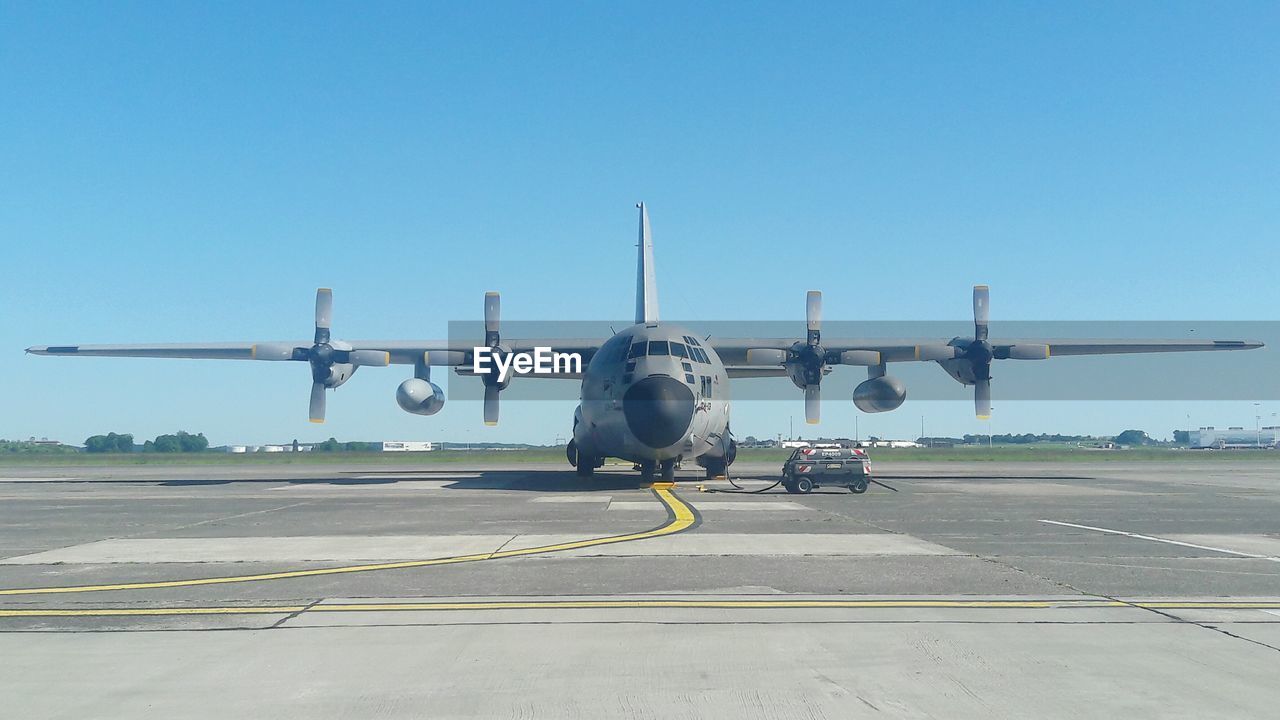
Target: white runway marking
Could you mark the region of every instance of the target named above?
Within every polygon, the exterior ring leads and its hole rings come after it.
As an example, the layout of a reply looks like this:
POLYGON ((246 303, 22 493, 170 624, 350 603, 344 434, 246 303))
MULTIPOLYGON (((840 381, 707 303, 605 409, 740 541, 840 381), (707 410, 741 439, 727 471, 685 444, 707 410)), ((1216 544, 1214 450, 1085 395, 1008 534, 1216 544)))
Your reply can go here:
POLYGON ((0 477, 0 482, 7 483, 32 483, 55 482, 65 482, 79 479, 75 477, 0 477))
POLYGON ((350 561, 406 560, 494 552, 513 539, 513 534, 500 535, 370 536, 244 537, 112 539, 0 560, 0 564, 34 564, 151 563, 350 561))
POLYGON ((1129 496, 1146 494, 1140 492, 1099 487, 1095 485, 1056 483, 979 482, 967 481, 937 481, 912 483, 912 487, 927 489, 931 491, 1003 495, 1023 497, 1040 496, 1054 497, 1099 496, 1129 496))
MULTIPOLYGON (((557 553, 554 557, 625 556, 873 556, 879 555, 902 556, 939 556, 964 554, 950 548, 907 535, 886 533, 834 534, 705 533, 695 532, 656 538, 641 542, 604 545, 557 553)), ((508 550, 564 542, 579 538, 566 535, 519 535, 503 549, 508 550)))
MULTIPOLYGON (((134 563, 399 561, 512 550, 583 540, 584 535, 504 535, 335 536, 111 539, 0 560, 0 565, 134 563)), ((789 556, 956 555, 957 551, 910 536, 886 533, 842 534, 733 534, 693 533, 559 552, 554 557, 621 556, 789 556)))
MULTIPOLYGON (((1065 522, 1042 519, 1038 522, 1087 530, 1180 546, 1238 556, 1280 562, 1280 558, 1264 554, 1252 553, 1167 538, 1158 537, 1118 530, 1065 522)), ((1226 538, 1230 536, 1211 536, 1218 538, 1226 538)))

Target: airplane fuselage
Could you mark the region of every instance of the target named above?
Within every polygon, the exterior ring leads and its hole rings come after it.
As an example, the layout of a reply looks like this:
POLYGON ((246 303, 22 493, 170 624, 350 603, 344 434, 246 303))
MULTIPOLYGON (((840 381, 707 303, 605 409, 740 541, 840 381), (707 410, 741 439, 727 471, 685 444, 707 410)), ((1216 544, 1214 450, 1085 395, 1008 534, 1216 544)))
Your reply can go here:
POLYGON ((573 435, 579 457, 587 462, 615 456, 645 466, 681 459, 708 458, 713 462, 729 455, 732 446, 729 431, 729 384, 724 365, 713 349, 684 328, 670 323, 637 324, 617 334, 601 346, 585 369, 581 389, 581 402, 575 414, 573 435))

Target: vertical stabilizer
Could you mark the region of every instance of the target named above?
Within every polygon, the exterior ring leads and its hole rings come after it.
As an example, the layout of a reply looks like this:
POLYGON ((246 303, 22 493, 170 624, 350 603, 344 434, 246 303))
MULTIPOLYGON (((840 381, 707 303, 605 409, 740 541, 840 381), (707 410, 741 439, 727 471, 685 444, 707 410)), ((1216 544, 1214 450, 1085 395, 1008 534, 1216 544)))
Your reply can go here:
POLYGON ((652 238, 646 205, 641 203, 636 206, 640 209, 637 277, 636 308, 635 323, 640 324, 657 324, 659 314, 652 238))

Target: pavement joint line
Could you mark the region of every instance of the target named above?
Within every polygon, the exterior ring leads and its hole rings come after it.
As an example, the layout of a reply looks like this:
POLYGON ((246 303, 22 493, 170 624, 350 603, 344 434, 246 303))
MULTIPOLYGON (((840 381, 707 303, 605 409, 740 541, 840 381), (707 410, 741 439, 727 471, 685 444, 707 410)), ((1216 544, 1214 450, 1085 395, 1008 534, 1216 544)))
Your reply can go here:
POLYGON ((1087 530, 1168 544, 1255 559, 1260 559, 1275 562, 1280 562, 1280 557, 1259 554, 1214 547, 1120 530, 1099 527, 1053 520, 1039 519, 1041 523, 1087 530))
POLYGON ((349 603, 323 604, 322 600, 305 604, 122 608, 117 607, 0 609, 0 618, 170 616, 258 614, 283 614, 290 620, 309 613, 383 612, 496 611, 526 610, 711 609, 747 610, 864 609, 955 609, 972 610, 995 609, 1099 609, 1132 608, 1142 610, 1260 610, 1280 615, 1280 601, 1154 601, 1085 599, 967 600, 953 599, 931 600, 799 600, 793 599, 715 600, 678 599, 650 600, 621 600, 479 601, 349 603))
POLYGON ((650 530, 567 542, 535 547, 439 558, 344 566, 233 576, 226 576, 180 580, 35 588, 12 588, 0 589, 0 596, 35 595, 187 587, 273 580, 455 564, 551 553, 610 544, 642 540, 677 534, 698 525, 700 518, 695 509, 676 496, 669 487, 655 487, 651 490, 667 508, 668 518, 664 524, 650 530))

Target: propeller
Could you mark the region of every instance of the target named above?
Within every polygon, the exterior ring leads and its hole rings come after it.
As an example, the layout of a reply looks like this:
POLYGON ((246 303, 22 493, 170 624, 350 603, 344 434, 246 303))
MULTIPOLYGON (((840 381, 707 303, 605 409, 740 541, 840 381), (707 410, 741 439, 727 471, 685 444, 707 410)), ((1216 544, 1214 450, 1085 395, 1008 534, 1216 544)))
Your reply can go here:
POLYGON ((974 285, 973 292, 974 340, 963 350, 963 356, 971 366, 975 383, 975 414, 980 419, 989 419, 991 411, 990 370, 994 352, 989 340, 989 285, 974 285))
POLYGON ((826 363, 825 352, 821 346, 822 296, 821 291, 808 291, 806 298, 806 340, 803 345, 797 344, 793 348, 804 382, 806 423, 811 424, 820 423, 821 380, 826 363))
POLYGON ((881 353, 874 350, 862 350, 828 351, 821 344, 822 306, 822 292, 809 290, 806 297, 806 338, 802 341, 797 341, 788 349, 769 348, 747 349, 746 362, 751 365, 784 365, 793 383, 805 392, 805 415, 807 424, 816 424, 820 421, 821 381, 832 365, 879 366, 882 362, 881 353))
MULTIPOLYGON (((496 352, 501 350, 500 322, 501 304, 499 293, 490 291, 485 293, 484 307, 485 345, 496 352)), ((495 367, 482 377, 485 388, 483 406, 484 423, 489 426, 497 425, 499 418, 499 393, 508 384, 499 381, 498 371, 495 367)))
POLYGON ((1045 344, 993 344, 989 338, 989 303, 990 291, 988 285, 974 285, 973 292, 974 335, 972 340, 957 338, 946 345, 923 345, 915 348, 917 359, 938 361, 961 382, 974 385, 974 405, 976 417, 987 420, 991 414, 991 361, 1005 359, 1030 360, 1047 359, 1050 355, 1050 347, 1045 344))
MULTIPOLYGON (((747 363, 754 365, 781 365, 785 367, 793 383, 805 392, 805 414, 807 423, 814 424, 820 422, 821 379, 828 370, 827 365, 843 362, 839 356, 827 357, 827 353, 821 345, 822 295, 820 291, 808 291, 806 298, 806 338, 802 341, 797 341, 788 349, 773 348, 751 349, 747 351, 747 363)), ((850 361, 858 359, 851 356, 850 361)))
POLYGON ((321 423, 325 421, 326 401, 325 389, 335 388, 347 380, 356 368, 363 366, 387 366, 391 358, 388 352, 379 350, 353 350, 349 344, 331 340, 331 329, 333 298, 332 290, 328 288, 318 288, 316 294, 313 344, 308 348, 286 343, 260 343, 252 347, 251 357, 258 360, 277 361, 304 361, 310 364, 313 382, 310 393, 309 408, 310 422, 321 423), (350 370, 335 372, 334 366, 350 366, 350 370))

